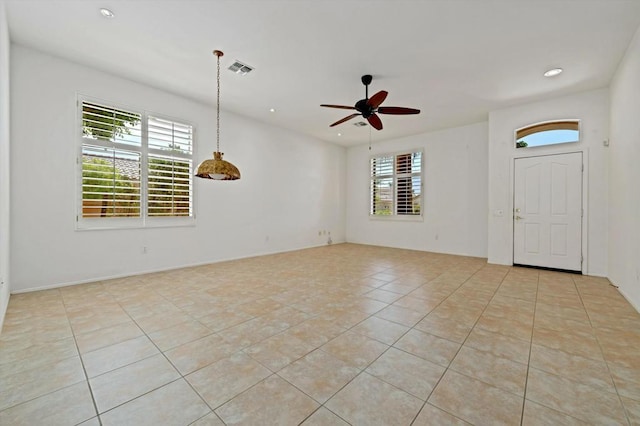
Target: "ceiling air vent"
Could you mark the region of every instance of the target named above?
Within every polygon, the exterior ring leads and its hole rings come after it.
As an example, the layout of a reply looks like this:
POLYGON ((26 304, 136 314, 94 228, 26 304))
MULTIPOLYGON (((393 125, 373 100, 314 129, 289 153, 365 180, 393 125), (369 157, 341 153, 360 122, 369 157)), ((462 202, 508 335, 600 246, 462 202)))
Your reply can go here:
POLYGON ((245 75, 252 71, 254 68, 238 61, 235 61, 228 69, 236 73, 241 75, 245 75))
POLYGON ((358 122, 353 123, 354 126, 359 127, 363 127, 367 125, 368 124, 362 121, 358 122))

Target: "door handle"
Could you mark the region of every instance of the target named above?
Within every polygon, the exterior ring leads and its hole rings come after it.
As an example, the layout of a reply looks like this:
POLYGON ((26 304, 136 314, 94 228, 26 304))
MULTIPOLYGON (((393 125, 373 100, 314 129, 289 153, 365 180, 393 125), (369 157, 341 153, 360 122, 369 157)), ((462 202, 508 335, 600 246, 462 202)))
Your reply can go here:
POLYGON ((516 220, 520 220, 524 219, 524 218, 518 215, 517 215, 513 218, 516 220))

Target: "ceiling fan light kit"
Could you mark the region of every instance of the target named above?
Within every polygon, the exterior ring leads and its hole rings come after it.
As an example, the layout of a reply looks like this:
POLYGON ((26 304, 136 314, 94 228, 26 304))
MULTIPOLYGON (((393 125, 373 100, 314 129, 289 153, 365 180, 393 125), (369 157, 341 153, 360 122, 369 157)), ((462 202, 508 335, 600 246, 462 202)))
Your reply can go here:
POLYGON ((217 117, 216 150, 213 154, 213 159, 204 160, 198 167, 195 176, 206 179, 221 180, 235 180, 240 179, 240 173, 237 167, 231 163, 223 160, 223 154, 220 150, 220 63, 220 57, 223 56, 223 52, 219 50, 214 50, 213 53, 217 58, 217 117))
POLYGON ((368 92, 368 87, 372 80, 372 75, 364 75, 360 78, 365 87, 365 98, 358 101, 353 107, 340 105, 321 104, 322 107, 354 110, 358 111, 331 124, 330 127, 336 126, 352 119, 360 115, 367 120, 371 126, 377 130, 382 130, 383 126, 382 122, 377 114, 404 115, 419 114, 420 110, 411 108, 390 106, 386 107, 380 106, 387 97, 388 92, 383 90, 378 92, 369 99, 368 92))

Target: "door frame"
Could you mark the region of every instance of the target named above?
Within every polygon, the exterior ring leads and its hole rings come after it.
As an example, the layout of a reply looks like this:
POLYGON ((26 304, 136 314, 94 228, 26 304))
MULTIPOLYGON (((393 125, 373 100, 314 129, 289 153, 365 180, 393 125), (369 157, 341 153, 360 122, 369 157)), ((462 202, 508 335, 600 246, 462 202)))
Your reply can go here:
POLYGON ((575 153, 582 153, 582 158, 583 169, 582 178, 582 206, 583 212, 581 228, 581 246, 582 260, 581 271, 583 275, 588 275, 588 245, 589 211, 588 207, 589 203, 588 194, 589 158, 588 148, 581 148, 578 146, 560 146, 539 147, 531 148, 520 148, 510 156, 509 189, 508 211, 504 213, 510 218, 509 228, 510 238, 511 264, 514 265, 514 240, 515 236, 513 219, 514 213, 515 181, 515 159, 575 153))

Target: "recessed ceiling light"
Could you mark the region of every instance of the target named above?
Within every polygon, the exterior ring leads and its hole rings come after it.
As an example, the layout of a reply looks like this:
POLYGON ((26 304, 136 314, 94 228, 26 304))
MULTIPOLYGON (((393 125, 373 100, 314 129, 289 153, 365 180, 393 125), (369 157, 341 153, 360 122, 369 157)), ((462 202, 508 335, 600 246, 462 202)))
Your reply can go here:
POLYGON ((110 10, 106 8, 101 8, 100 11, 101 15, 106 18, 112 18, 115 16, 113 12, 110 10))
POLYGON ((270 108, 269 111, 273 113, 277 111, 276 110, 275 108, 270 108))
POLYGON ((341 133, 337 133, 337 137, 338 135, 339 137, 343 135, 341 133))
POLYGON ((547 71, 543 74, 546 77, 551 77, 556 76, 562 73, 564 69, 560 68, 554 68, 547 71))

